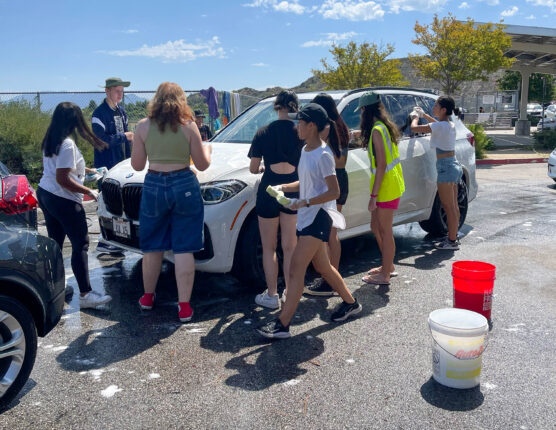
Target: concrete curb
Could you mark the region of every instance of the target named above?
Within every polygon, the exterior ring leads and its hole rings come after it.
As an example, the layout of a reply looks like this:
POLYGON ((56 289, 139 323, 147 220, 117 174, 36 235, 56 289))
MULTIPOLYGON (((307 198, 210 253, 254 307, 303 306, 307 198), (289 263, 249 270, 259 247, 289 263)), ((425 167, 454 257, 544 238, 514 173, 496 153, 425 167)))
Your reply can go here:
POLYGON ((548 162, 548 158, 538 157, 540 158, 527 158, 505 159, 477 159, 476 162, 477 165, 491 165, 514 164, 538 163, 544 163, 548 162))

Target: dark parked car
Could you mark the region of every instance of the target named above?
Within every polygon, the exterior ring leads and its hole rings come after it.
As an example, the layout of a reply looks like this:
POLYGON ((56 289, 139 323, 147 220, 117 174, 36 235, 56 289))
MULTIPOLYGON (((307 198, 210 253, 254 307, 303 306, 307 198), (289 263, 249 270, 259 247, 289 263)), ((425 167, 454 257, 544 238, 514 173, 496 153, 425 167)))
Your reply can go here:
POLYGON ((63 310, 64 298, 65 277, 61 250, 53 240, 38 233, 36 229, 37 221, 37 203, 26 177, 22 175, 11 175, 6 167, 0 162, 0 409, 6 407, 19 392, 26 382, 34 365, 37 349, 37 336, 46 336, 59 321, 63 310))

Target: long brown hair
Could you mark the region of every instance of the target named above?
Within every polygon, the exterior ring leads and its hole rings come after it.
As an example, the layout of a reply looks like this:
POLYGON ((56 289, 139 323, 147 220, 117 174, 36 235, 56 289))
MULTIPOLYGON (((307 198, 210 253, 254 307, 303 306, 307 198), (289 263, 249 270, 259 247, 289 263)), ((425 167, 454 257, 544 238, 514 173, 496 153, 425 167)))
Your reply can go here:
POLYGON ((323 107, 326 111, 328 115, 329 119, 334 120, 337 131, 339 142, 340 150, 347 148, 349 144, 349 130, 345 122, 339 113, 335 101, 329 94, 321 93, 314 97, 311 103, 316 103, 323 107))
POLYGON ((384 104, 380 101, 372 105, 369 105, 362 107, 361 120, 360 126, 361 132, 362 144, 363 148, 367 148, 371 138, 372 129, 376 121, 380 121, 384 123, 389 132, 391 140, 394 144, 398 143, 400 137, 400 133, 397 126, 391 119, 385 109, 384 104))
POLYGON ((101 150, 109 146, 93 134, 85 121, 80 107, 73 103, 69 102, 62 102, 57 105, 52 116, 51 122, 48 128, 42 143, 42 149, 46 157, 51 157, 58 154, 61 145, 66 137, 73 136, 76 142, 77 133, 97 150, 101 150))
POLYGON ((193 120, 194 115, 192 110, 187 103, 187 99, 185 93, 178 84, 170 82, 162 82, 159 86, 154 97, 148 105, 148 118, 156 122, 160 131, 164 132, 167 123, 173 132, 177 132, 179 125, 183 125, 188 121, 193 120))

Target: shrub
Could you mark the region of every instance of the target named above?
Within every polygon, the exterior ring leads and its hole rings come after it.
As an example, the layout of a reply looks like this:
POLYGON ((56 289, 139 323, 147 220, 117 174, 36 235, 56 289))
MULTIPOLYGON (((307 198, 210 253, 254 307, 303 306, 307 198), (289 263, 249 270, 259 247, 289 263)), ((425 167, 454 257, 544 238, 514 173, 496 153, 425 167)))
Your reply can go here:
POLYGON ((533 136, 535 144, 535 149, 543 149, 552 151, 552 150, 556 149, 556 129, 544 129, 546 130, 539 131, 534 133, 533 136))
MULTIPOLYGON (((25 174, 35 188, 42 175, 43 170, 41 144, 51 119, 50 113, 41 111, 39 107, 35 107, 26 101, 15 101, 0 105, 0 159, 14 174, 25 174)), ((82 152, 87 166, 92 166, 93 158, 93 148, 81 139, 76 142, 82 152)))
POLYGON ((475 142, 475 154, 477 159, 481 159, 485 158, 485 152, 488 150, 492 150, 496 148, 493 139, 485 133, 484 128, 481 124, 470 124, 466 127, 473 133, 475 142))

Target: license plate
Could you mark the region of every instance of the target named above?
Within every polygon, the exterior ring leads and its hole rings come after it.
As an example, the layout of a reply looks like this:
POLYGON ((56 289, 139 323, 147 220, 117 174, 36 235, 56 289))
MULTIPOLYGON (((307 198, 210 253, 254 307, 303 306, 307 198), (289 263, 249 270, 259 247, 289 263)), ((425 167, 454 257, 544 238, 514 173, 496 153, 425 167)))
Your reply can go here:
POLYGON ((114 218, 113 221, 113 233, 117 236, 125 238, 130 238, 131 236, 130 222, 122 219, 114 218))

